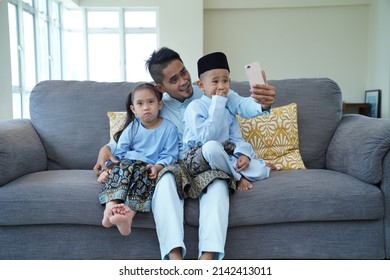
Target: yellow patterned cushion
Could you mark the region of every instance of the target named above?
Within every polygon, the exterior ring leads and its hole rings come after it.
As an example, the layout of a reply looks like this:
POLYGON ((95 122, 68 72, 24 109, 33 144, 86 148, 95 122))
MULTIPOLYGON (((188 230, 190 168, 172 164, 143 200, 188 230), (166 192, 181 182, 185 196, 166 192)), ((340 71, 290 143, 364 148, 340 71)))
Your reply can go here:
POLYGON ((279 170, 302 169, 306 169, 301 157, 299 150, 298 128, 297 119, 297 106, 294 102, 288 105, 280 107, 272 108, 271 114, 248 119, 244 119, 238 116, 237 117, 242 133, 244 139, 253 146, 257 158, 261 158, 275 165, 279 170))
POLYGON ((109 119, 110 131, 110 139, 112 139, 116 132, 122 129, 126 121, 126 117, 127 113, 125 112, 108 112, 107 115, 109 119))

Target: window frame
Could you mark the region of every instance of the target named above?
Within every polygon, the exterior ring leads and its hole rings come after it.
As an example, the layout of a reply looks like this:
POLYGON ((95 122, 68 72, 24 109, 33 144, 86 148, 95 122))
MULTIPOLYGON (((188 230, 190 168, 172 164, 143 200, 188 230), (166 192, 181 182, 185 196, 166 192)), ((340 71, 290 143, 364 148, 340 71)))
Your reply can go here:
MULTIPOLYGON (((14 114, 13 118, 29 118, 29 106, 28 102, 30 93, 32 89, 26 86, 26 57, 24 52, 25 46, 23 30, 24 24, 22 16, 24 12, 30 13, 33 18, 33 26, 35 73, 35 84, 43 80, 50 79, 63 79, 67 70, 63 62, 64 56, 63 45, 64 47, 64 32, 68 31, 63 25, 63 17, 64 9, 72 10, 63 6, 62 1, 56 0, 31 0, 32 5, 19 0, 9 0, 7 5, 14 5, 16 13, 16 43, 18 47, 17 56, 17 61, 11 60, 11 64, 18 64, 18 85, 14 85, 14 77, 12 80, 12 89, 14 114), (46 36, 39 31, 43 24, 46 29, 47 39, 40 36, 46 36), (46 49, 46 54, 41 52, 42 43, 47 44, 46 49), (47 7, 44 8, 38 6, 43 4, 47 7), (46 62, 44 55, 48 56, 46 62), (57 16, 52 16, 54 11, 57 16), (19 104, 15 104, 17 99, 19 104), (47 63, 46 67, 43 63, 47 63)), ((83 70, 82 79, 90 80, 90 65, 88 57, 88 38, 89 34, 107 34, 114 31, 119 34, 120 58, 120 76, 118 80, 127 81, 126 48, 126 34, 155 34, 155 48, 159 47, 159 30, 158 26, 159 18, 159 13, 158 8, 148 7, 143 8, 137 7, 107 8, 93 7, 95 8, 76 8, 82 10, 83 24, 82 28, 83 48, 82 52, 85 60, 85 65, 83 70), (119 27, 114 29, 110 28, 88 28, 87 23, 87 17, 89 11, 116 11, 119 16, 119 27), (155 18, 156 25, 154 28, 146 27, 140 27, 130 28, 125 26, 125 13, 128 11, 151 11, 155 12, 156 20, 155 18)))

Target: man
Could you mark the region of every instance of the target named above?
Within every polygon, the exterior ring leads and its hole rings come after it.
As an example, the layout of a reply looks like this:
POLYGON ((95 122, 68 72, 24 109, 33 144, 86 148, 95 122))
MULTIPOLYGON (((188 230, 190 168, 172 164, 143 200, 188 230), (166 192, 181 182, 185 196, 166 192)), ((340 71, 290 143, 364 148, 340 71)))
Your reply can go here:
MULTIPOLYGON (((164 106, 161 112, 161 116, 171 121, 177 126, 179 134, 179 140, 180 160, 184 155, 183 144, 182 140, 184 128, 183 122, 185 109, 190 102, 203 96, 203 92, 197 87, 192 85, 191 77, 178 53, 168 48, 164 47, 157 51, 153 52, 146 64, 158 90, 165 93, 163 99, 164 106)), ((186 253, 186 248, 184 242, 184 201, 178 196, 174 175, 168 172, 160 178, 153 196, 152 205, 162 259, 183 259, 186 253)), ((199 259, 223 259, 228 224, 229 204, 229 191, 226 181, 217 179, 207 186, 207 191, 199 196, 199 208, 200 212, 199 225, 199 259)), ((250 90, 252 98, 243 98, 231 90, 228 95, 227 108, 234 114, 238 114, 245 118, 254 117, 269 109, 274 102, 275 94, 275 88, 267 84, 265 85, 253 85, 250 90)), ((110 160, 117 162, 110 151, 116 147, 114 142, 101 148, 94 170, 98 175, 101 168, 105 169, 105 161, 110 160)), ((214 151, 205 149, 202 153, 207 162, 212 163, 214 158, 219 156, 214 151)), ((265 81, 265 74, 262 73, 265 81)))

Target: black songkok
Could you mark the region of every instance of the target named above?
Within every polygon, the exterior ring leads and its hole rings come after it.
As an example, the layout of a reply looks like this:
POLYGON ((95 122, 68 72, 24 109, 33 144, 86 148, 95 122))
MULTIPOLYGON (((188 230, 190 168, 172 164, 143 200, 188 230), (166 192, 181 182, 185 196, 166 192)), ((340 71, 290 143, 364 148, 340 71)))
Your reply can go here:
POLYGON ((226 55, 224 53, 220 52, 215 52, 206 55, 200 58, 197 63, 198 69, 198 78, 203 73, 210 70, 215 69, 225 69, 229 71, 230 73, 230 71, 226 55))

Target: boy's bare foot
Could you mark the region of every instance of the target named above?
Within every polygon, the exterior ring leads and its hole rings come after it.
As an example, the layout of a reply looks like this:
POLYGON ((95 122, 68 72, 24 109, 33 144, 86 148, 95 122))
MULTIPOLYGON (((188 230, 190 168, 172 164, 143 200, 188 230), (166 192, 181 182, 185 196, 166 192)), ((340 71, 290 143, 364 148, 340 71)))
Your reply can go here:
POLYGON ((237 188, 239 191, 252 189, 253 187, 253 186, 248 180, 243 177, 240 177, 242 178, 238 181, 237 188))
POLYGON ((114 215, 113 210, 113 208, 116 204, 116 202, 111 201, 107 203, 106 204, 105 209, 103 214, 102 225, 107 228, 111 227, 112 226, 114 225, 110 222, 110 218, 114 215))
POLYGON ((272 163, 268 162, 266 164, 267 168, 268 166, 271 170, 271 172, 273 172, 278 171, 277 167, 272 163))
POLYGON ((136 213, 135 211, 131 209, 127 206, 123 204, 118 204, 114 206, 112 210, 113 214, 109 219, 112 224, 117 226, 118 229, 120 233, 124 236, 128 236, 131 232, 132 221, 136 213))

